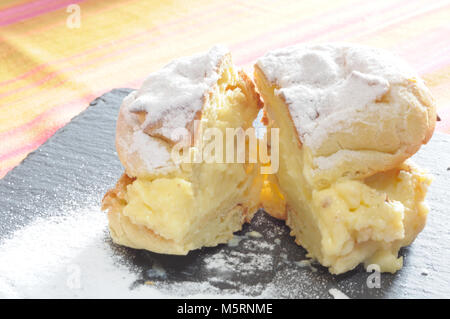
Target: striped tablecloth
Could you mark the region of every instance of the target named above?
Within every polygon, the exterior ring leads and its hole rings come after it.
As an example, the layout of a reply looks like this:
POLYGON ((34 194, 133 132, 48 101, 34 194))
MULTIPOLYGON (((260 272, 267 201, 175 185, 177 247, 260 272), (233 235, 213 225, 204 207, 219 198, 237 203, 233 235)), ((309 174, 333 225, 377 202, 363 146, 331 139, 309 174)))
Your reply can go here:
POLYGON ((335 0, 252 0, 148 1, 126 0, 0 0, 0 177, 2 177, 74 116, 84 110, 93 98, 116 87, 137 87, 147 75, 176 57, 204 50, 216 43, 226 43, 232 51, 237 64, 249 69, 256 58, 271 49, 301 42, 348 41, 386 48, 400 55, 416 68, 425 79, 435 96, 438 104, 438 113, 442 120, 438 125, 438 130, 450 133, 450 0, 391 0, 387 1, 335 0))

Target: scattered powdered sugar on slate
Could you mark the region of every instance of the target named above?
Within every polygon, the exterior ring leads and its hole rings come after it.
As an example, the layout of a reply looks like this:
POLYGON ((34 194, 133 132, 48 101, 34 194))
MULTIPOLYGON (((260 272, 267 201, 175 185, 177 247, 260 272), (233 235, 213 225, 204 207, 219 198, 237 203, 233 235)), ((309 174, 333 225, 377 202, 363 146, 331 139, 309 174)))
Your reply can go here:
POLYGON ((316 272, 317 271, 317 267, 316 269, 312 264, 314 262, 311 260, 301 260, 293 263, 300 267, 304 267, 309 268, 312 272, 316 272))
POLYGON ((273 268, 273 259, 271 255, 267 254, 245 253, 237 251, 226 252, 225 250, 204 259, 205 267, 209 270, 213 270, 219 274, 226 274, 237 270, 241 275, 246 276, 257 274, 257 273, 270 270, 273 268))
POLYGON ((136 276, 126 265, 115 259, 106 230, 106 216, 97 209, 82 210, 67 216, 56 216, 48 218, 38 218, 31 224, 17 231, 8 239, 0 243, 0 295, 7 297, 37 297, 41 298, 52 297, 92 297, 99 296, 106 297, 125 296, 129 286, 136 276), (116 289, 111 290, 110 282, 115 282, 116 289), (99 275, 105 284, 99 284, 99 275))
POLYGON ((280 222, 273 223, 270 218, 261 212, 256 215, 253 226, 245 225, 243 230, 235 235, 240 239, 237 245, 233 247, 226 245, 194 251, 187 256, 177 256, 163 255, 118 246, 112 243, 108 234, 106 214, 101 212, 97 206, 93 208, 51 213, 48 217, 39 216, 31 223, 13 233, 0 243, 0 297, 12 298, 162 298, 166 297, 179 298, 204 298, 227 297, 237 298, 268 297, 303 297, 294 291, 305 291, 305 296, 316 295, 326 297, 328 287, 320 281, 311 267, 302 264, 302 249, 291 242, 299 253, 292 254, 287 248, 275 243, 275 239, 290 240, 287 228, 280 222), (302 276, 298 279, 299 271, 302 276))

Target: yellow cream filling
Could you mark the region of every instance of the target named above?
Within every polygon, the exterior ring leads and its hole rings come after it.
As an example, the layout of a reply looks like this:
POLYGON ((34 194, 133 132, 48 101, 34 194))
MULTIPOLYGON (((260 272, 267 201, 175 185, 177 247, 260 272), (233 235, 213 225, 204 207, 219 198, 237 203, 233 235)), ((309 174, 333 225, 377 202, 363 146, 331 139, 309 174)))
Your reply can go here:
MULTIPOLYGON (((156 176, 152 178, 138 178, 127 187, 126 202, 122 212, 132 223, 148 229, 165 240, 173 241, 174 245, 178 245, 177 252, 187 253, 187 251, 204 246, 214 246, 231 238, 234 232, 240 229, 245 218, 250 219, 259 205, 260 180, 255 178, 260 173, 258 164, 242 163, 201 163, 185 163, 181 165, 181 171, 174 176, 156 176)), ((225 128, 247 128, 252 126, 252 122, 257 115, 258 109, 246 85, 232 66, 229 65, 221 71, 221 77, 216 87, 209 95, 208 100, 202 112, 201 129, 213 128, 218 129, 226 136, 225 128)), ((129 246, 128 239, 115 238, 117 242, 126 241, 129 246)))
MULTIPOLYGON (((283 202, 287 205, 287 223, 291 228, 291 234, 296 237, 296 242, 307 249, 309 256, 316 259, 323 265, 329 268, 330 272, 338 274, 352 269, 362 262, 368 265, 374 263, 380 266, 381 271, 394 272, 402 267, 402 259, 398 257, 398 251, 401 247, 409 244, 423 228, 428 210, 423 202, 430 179, 426 174, 406 163, 402 164, 399 168, 364 179, 349 178, 342 170, 326 180, 318 180, 311 153, 305 146, 300 147, 298 138, 284 102, 274 94, 275 87, 270 86, 258 70, 255 75, 257 85, 264 98, 269 119, 273 121, 273 126, 281 128, 279 149, 280 157, 277 181, 269 183, 268 189, 278 182, 283 195, 276 195, 278 191, 272 193, 266 188, 267 195, 262 199, 267 201, 262 207, 274 207, 279 210, 283 202)), ((278 211, 275 216, 283 216, 278 211)))

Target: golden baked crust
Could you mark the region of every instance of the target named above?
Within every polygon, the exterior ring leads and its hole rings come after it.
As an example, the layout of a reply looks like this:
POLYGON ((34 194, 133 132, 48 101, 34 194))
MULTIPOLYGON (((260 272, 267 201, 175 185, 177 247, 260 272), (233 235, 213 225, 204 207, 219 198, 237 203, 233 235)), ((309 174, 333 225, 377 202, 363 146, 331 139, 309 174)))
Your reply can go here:
POLYGON ((260 95, 256 89, 255 83, 253 81, 243 70, 239 70, 238 73, 246 88, 245 90, 248 94, 252 96, 251 100, 255 101, 257 109, 261 109, 264 107, 264 103, 262 100, 260 95))
POLYGON ((127 186, 133 183, 137 179, 128 176, 127 174, 122 174, 115 186, 115 187, 107 191, 104 196, 102 200, 102 204, 101 209, 103 210, 107 210, 116 212, 120 212, 122 207, 126 205, 126 196, 127 186))

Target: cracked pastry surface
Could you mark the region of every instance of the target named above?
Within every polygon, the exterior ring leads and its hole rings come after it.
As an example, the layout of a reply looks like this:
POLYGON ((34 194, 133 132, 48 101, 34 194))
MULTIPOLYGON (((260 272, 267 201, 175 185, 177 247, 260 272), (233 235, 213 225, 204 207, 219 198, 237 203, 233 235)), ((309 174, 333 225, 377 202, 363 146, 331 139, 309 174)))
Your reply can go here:
POLYGON ((169 254, 186 254, 191 250, 226 242, 233 237, 233 232, 240 230, 244 222, 250 221, 259 206, 260 184, 258 163, 212 163, 192 161, 194 155, 205 151, 210 137, 204 136, 205 128, 215 128, 224 133, 226 128, 250 128, 262 104, 253 84, 246 74, 234 68, 229 51, 222 46, 215 46, 210 51, 176 60, 149 76, 140 89, 131 93, 124 100, 119 113, 116 134, 116 147, 125 172, 115 187, 106 194, 102 203, 103 209, 108 210, 110 232, 114 242, 131 247, 169 254), (187 162, 176 162, 171 155, 180 141, 185 141, 183 152, 192 160, 187 162), (188 139, 184 139, 180 128, 188 132, 188 139))
POLYGON ((280 128, 280 168, 275 179, 270 182, 266 192, 267 207, 274 206, 275 216, 286 219, 298 243, 307 249, 310 257, 315 258, 333 273, 342 273, 352 269, 360 263, 378 263, 383 271, 394 272, 401 268, 402 260, 398 256, 398 249, 412 242, 425 223, 427 208, 423 202, 430 179, 422 170, 405 161, 430 139, 434 129, 436 114, 433 98, 418 75, 399 59, 384 51, 355 45, 334 43, 321 45, 300 45, 272 51, 259 59, 255 66, 255 81, 265 103, 265 110, 272 126, 280 128), (270 191, 271 185, 279 186, 282 195, 270 191))

